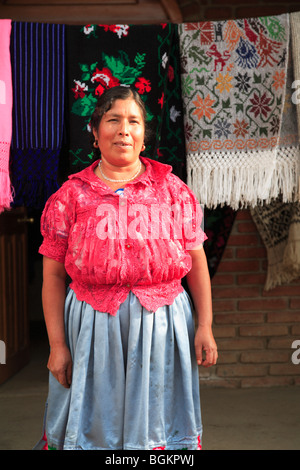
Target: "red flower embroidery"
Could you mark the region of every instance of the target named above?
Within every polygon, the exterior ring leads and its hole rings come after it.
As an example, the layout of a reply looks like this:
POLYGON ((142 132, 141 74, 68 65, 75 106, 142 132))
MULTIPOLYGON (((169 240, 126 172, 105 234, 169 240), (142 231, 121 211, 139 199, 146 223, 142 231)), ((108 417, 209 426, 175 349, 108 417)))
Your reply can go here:
POLYGON ((95 95, 97 96, 101 96, 105 90, 105 88, 100 84, 96 87, 95 91, 95 95))
POLYGON ((85 91, 89 88, 85 84, 75 80, 75 87, 71 89, 74 93, 74 95, 75 99, 82 98, 85 96, 85 91))
POLYGON ((266 96, 266 91, 261 97, 256 93, 253 94, 253 98, 249 99, 253 106, 249 111, 254 113, 255 118, 259 115, 261 114, 266 118, 271 110, 272 109, 268 106, 271 100, 271 98, 266 96))
POLYGON ((100 24, 97 26, 103 27, 105 32, 110 31, 111 31, 117 34, 120 39, 123 36, 127 36, 128 34, 129 29, 129 25, 119 24, 121 25, 106 25, 100 24))
POLYGON ((102 68, 104 69, 100 70, 97 67, 91 79, 92 82, 99 82, 100 84, 96 89, 96 93, 97 95, 101 95, 105 89, 106 89, 119 85, 120 83, 118 79, 112 75, 111 71, 107 68, 102 68))
POLYGON ((163 152, 162 154, 159 148, 157 150, 157 154, 158 158, 163 157, 163 152))
POLYGON ((164 93, 162 93, 162 95, 160 99, 158 99, 158 103, 161 105, 161 109, 163 107, 164 97, 164 93))
POLYGON ((150 81, 142 77, 141 76, 135 84, 135 86, 140 94, 144 94, 146 90, 146 92, 150 92, 151 90, 151 85, 150 81))
POLYGON ((170 65, 169 64, 168 71, 168 78, 169 82, 172 82, 174 79, 174 68, 170 65))

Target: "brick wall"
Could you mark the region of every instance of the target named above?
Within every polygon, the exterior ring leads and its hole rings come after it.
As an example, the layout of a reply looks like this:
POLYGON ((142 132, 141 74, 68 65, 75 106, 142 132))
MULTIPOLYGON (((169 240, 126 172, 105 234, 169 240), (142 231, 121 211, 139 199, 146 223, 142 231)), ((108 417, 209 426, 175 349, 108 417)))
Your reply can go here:
POLYGON ((288 285, 277 287, 268 292, 264 290, 267 266, 266 250, 254 223, 248 210, 243 210, 238 213, 219 267, 212 281, 214 318, 214 334, 218 345, 219 355, 218 364, 212 368, 208 369, 200 368, 201 385, 228 387, 240 387, 300 385, 300 366, 292 363, 291 356, 294 351, 291 347, 293 341, 300 339, 300 279, 288 285))

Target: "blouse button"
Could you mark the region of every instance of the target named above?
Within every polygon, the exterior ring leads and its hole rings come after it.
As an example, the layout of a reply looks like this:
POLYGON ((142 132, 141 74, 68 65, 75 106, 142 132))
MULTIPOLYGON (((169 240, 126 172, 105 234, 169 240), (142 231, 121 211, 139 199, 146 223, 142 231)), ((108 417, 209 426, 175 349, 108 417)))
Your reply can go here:
POLYGON ((131 287, 130 283, 127 283, 126 285, 129 289, 131 287))
POLYGON ((132 245, 131 247, 131 244, 126 244, 125 248, 126 246, 126 249, 131 249, 132 245))

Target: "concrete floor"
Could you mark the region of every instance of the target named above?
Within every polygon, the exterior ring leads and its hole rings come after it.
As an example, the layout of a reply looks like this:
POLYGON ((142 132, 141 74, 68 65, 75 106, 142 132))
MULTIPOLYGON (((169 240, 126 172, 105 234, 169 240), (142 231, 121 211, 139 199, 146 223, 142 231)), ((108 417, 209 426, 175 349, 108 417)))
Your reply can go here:
MULTIPOLYGON (((293 387, 279 388, 275 387, 260 389, 223 389, 201 388, 201 399, 204 429, 203 440, 203 450, 300 450, 300 387, 293 387)), ((39 340, 35 340, 32 345, 32 357, 30 363, 22 370, 12 378, 0 386, 0 450, 31 450, 41 436, 45 401, 47 396, 48 374, 46 367, 48 352, 47 341, 41 336, 39 340)))

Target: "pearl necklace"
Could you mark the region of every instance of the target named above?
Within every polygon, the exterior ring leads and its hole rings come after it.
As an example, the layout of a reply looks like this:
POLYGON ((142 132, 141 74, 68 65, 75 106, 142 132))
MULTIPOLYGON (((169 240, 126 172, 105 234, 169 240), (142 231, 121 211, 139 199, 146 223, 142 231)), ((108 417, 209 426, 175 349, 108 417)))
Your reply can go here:
POLYGON ((101 159, 98 164, 99 169, 102 176, 105 180, 112 182, 127 182, 132 180, 135 179, 140 172, 141 170, 141 162, 139 159, 139 168, 137 172, 131 178, 127 179, 122 179, 118 180, 109 178, 106 176, 104 174, 101 167, 101 159))

